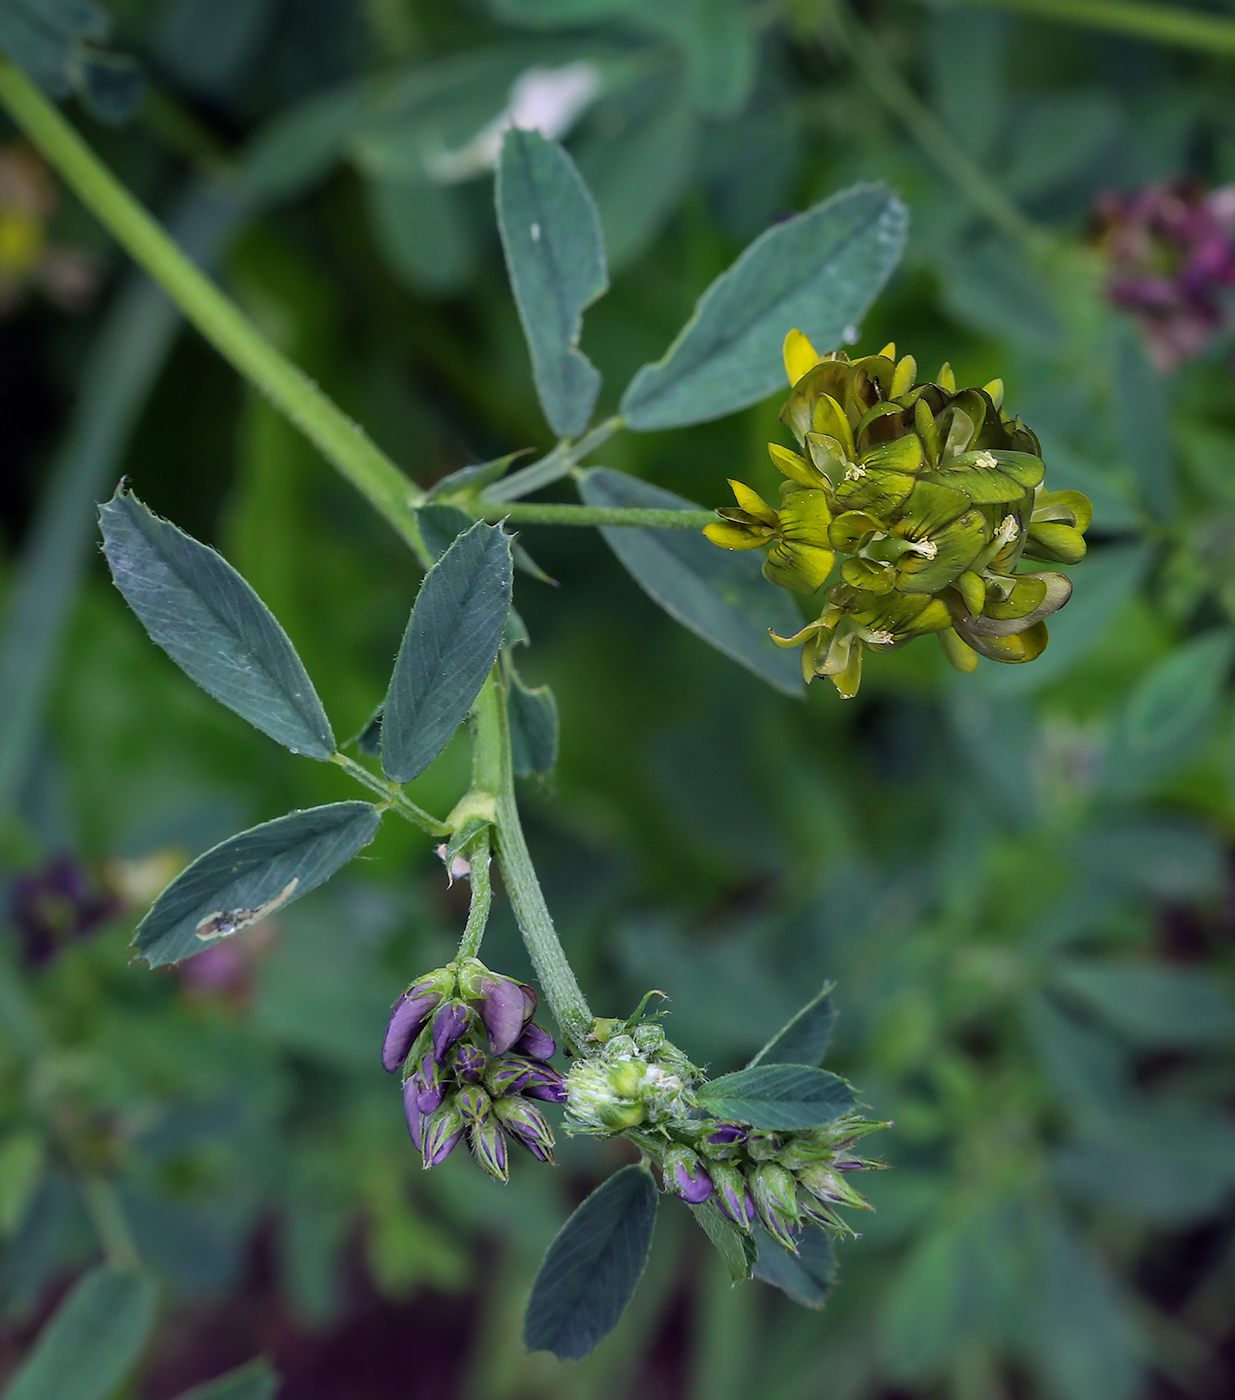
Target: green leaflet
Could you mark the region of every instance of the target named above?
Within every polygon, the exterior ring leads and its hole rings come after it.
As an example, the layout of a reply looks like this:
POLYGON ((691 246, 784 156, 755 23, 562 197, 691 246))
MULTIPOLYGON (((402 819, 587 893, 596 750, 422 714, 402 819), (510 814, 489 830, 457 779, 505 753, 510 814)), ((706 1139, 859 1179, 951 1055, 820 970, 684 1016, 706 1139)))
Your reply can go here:
POLYGON ((1113 390, 1112 421, 1124 459, 1131 468, 1146 509, 1157 519, 1170 519, 1175 503, 1176 479, 1168 380, 1149 360, 1138 328, 1129 320, 1119 319, 1112 325, 1110 353, 1113 390))
POLYGON ((57 97, 67 96, 74 85, 71 70, 79 42, 106 40, 111 29, 107 13, 91 0, 0 0, 0 47, 35 80, 57 97))
POLYGON ((1235 634, 1227 627, 1196 638, 1173 651, 1145 675, 1129 697, 1122 721, 1129 746, 1143 754, 1169 747, 1192 734, 1202 737, 1206 722, 1214 715, 1235 655, 1235 634))
POLYGON ((728 1218, 723 1215, 712 1200, 700 1205, 690 1205, 689 1209, 720 1255, 734 1283, 750 1278, 756 1262, 756 1247, 752 1236, 738 1229, 728 1218))
POLYGON ((376 242, 396 279, 429 297, 445 297, 459 292, 472 277, 479 251, 476 233, 460 194, 452 187, 436 184, 422 175, 409 177, 387 177, 375 175, 365 182, 369 213, 376 242))
POLYGON ((507 687, 507 708, 511 739, 512 770, 520 777, 548 773, 556 763, 559 741, 559 725, 556 701, 548 684, 535 687, 525 686, 507 652, 505 668, 507 687))
MULTIPOLYGON (((791 636, 802 625, 795 607, 785 591, 769 587, 761 572, 760 561, 753 553, 723 551, 695 532, 607 526, 600 533, 636 581, 667 613, 706 641, 786 694, 801 695, 803 687, 797 656, 774 647, 767 636, 769 629, 791 636)), ((579 490, 587 505, 699 510, 693 502, 619 472, 597 467, 583 475, 579 490)))
POLYGON ((836 1016, 836 1011, 831 994, 835 984, 828 980, 817 996, 804 1006, 749 1062, 747 1069, 763 1064, 800 1064, 819 1067, 830 1045, 836 1016))
POLYGON ((316 93, 284 109, 252 138, 242 152, 239 172, 246 187, 266 199, 289 199, 322 179, 343 155, 346 144, 363 113, 364 89, 361 83, 349 82, 316 93))
POLYGON ((200 856, 162 892, 137 930, 135 943, 152 967, 177 962, 294 901, 325 881, 373 839, 380 823, 380 812, 367 802, 349 801, 293 812, 236 835, 200 856))
POLYGON ((32 1350, 4 1390, 2 1400, 107 1400, 119 1387, 143 1351, 154 1324, 158 1290, 155 1281, 147 1275, 103 1265, 83 1276, 40 1334, 32 1350))
POLYGON ((549 1246, 532 1290, 524 1325, 524 1342, 528 1351, 549 1350, 561 1361, 584 1357, 616 1326, 644 1270, 651 1243, 657 1208, 657 1189, 650 1172, 641 1165, 630 1165, 618 1171, 597 1189, 575 1211, 549 1246))
POLYGON ((437 757, 468 712, 496 658, 510 609, 512 570, 510 538, 498 527, 478 522, 458 537, 425 576, 400 647, 384 706, 381 739, 382 763, 387 776, 400 783, 411 781, 437 757))
POLYGON ((754 1276, 780 1289, 796 1302, 809 1307, 819 1308, 824 1305, 833 1285, 837 1270, 837 1263, 831 1238, 819 1227, 809 1226, 801 1232, 796 1255, 786 1250, 760 1225, 753 1229, 758 1254, 753 1269, 754 1276))
POLYGON ((324 761, 334 752, 335 739, 319 698, 286 633, 246 581, 219 554, 155 515, 123 485, 99 511, 106 556, 116 585, 153 640, 205 691, 291 751, 324 761))
POLYGON ((853 1110, 857 1101, 854 1089, 840 1077, 813 1066, 793 1064, 761 1064, 708 1082, 699 1089, 699 1101, 706 1111, 718 1118, 769 1130, 795 1130, 821 1126, 853 1110))
POLYGON ((1153 1047, 1174 1047, 1220 1045, 1235 1041, 1235 1004, 1217 976, 1207 969, 1128 959, 1105 958, 1070 961, 1059 965, 1054 971, 1054 984, 1138 1045, 1153 1047))
POLYGON ((588 424, 600 387, 600 375, 578 348, 583 310, 607 289, 608 281, 599 216, 595 204, 573 162, 561 146, 532 131, 510 130, 503 143, 496 184, 498 221, 511 285, 531 355, 535 385, 547 419, 559 437, 576 437, 588 424))
POLYGON ((901 202, 883 186, 855 186, 766 231, 703 293, 692 317, 661 360, 643 367, 628 386, 620 407, 630 427, 641 430, 675 427, 716 418, 754 403, 774 390, 783 379, 781 345, 788 330, 797 326, 822 350, 842 344, 848 328, 857 324, 901 257, 908 217, 901 202))
POLYGON ((259 1359, 230 1372, 223 1376, 195 1387, 181 1395, 177 1400, 274 1400, 279 1382, 278 1376, 264 1359, 259 1359))

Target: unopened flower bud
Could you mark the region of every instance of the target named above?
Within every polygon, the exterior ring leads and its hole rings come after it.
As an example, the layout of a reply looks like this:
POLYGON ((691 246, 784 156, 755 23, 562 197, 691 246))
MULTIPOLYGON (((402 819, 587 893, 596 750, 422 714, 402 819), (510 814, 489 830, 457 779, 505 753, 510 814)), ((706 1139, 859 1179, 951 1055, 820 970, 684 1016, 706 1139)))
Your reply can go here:
POLYGON ((822 1163, 800 1169, 796 1174, 797 1180, 806 1191, 826 1205, 843 1205, 870 1210, 869 1202, 846 1180, 822 1163))
POLYGON ((774 1160, 781 1151, 782 1143, 780 1138, 771 1132, 756 1130, 749 1133, 746 1143, 746 1150, 749 1157, 756 1161, 764 1162, 774 1160))
POLYGON ((494 1111, 506 1130, 538 1160, 547 1164, 553 1164, 554 1137, 550 1126, 542 1112, 533 1105, 520 1098, 504 1098, 494 1102, 494 1111))
POLYGON ((465 1124, 463 1116, 453 1099, 449 1099, 424 1120, 422 1127, 422 1153, 423 1163, 426 1168, 437 1166, 449 1156, 463 1135, 465 1124))
POLYGON ((513 1048, 518 1053, 537 1060, 546 1061, 550 1060, 556 1052, 557 1047, 554 1038, 541 1027, 530 1022, 525 1028, 520 1038, 513 1048))
POLYGON ((467 1030, 472 1015, 467 1007, 458 1002, 452 1001, 439 1007, 434 1016, 432 1034, 435 1057, 440 1061, 444 1061, 446 1057, 467 1030))
POLYGON ((720 1124, 706 1135, 702 1144, 702 1149, 706 1156, 713 1159, 726 1159, 735 1155, 744 1144, 747 1136, 747 1130, 734 1124, 720 1124))
POLYGON ((566 1082, 564 1076, 550 1065, 540 1064, 532 1072, 522 1091, 525 1096, 547 1102, 561 1104, 566 1102, 566 1082))
POLYGON ((667 1038, 662 1027, 654 1023, 645 1023, 635 1027, 631 1034, 638 1050, 645 1058, 654 1058, 667 1045, 667 1038))
POLYGON ((800 1225, 800 1215, 796 1198, 796 1184, 792 1173, 770 1162, 763 1162, 750 1175, 751 1191, 760 1220, 768 1231, 787 1249, 796 1253, 795 1232, 800 1225))
POLYGON ((432 1055, 425 1054, 406 1083, 414 1085, 417 1096, 418 1106, 422 1114, 428 1114, 437 1109, 443 1099, 446 1087, 442 1079, 440 1065, 432 1055))
POLYGON ((522 1093, 539 1067, 533 1062, 521 1057, 506 1055, 494 1060, 490 1060, 484 1075, 484 1082, 494 1099, 508 1095, 522 1093))
POLYGON ((429 1015, 441 1000, 441 996, 431 991, 415 994, 410 990, 401 995, 394 1005, 386 1031, 381 1055, 383 1067, 390 1073, 396 1072, 404 1064, 414 1042, 426 1024, 429 1015))
POLYGON ((631 1059, 639 1056, 639 1047, 634 1037, 626 1033, 619 1033, 610 1037, 605 1048, 605 1058, 610 1060, 631 1059))
POLYGON ((497 1122, 490 1118, 483 1121, 473 1123, 468 1130, 469 1146, 477 1162, 489 1175, 502 1182, 507 1181, 509 1174, 507 1149, 505 1136, 497 1122))
POLYGON ((701 1204, 710 1198, 714 1191, 713 1181, 695 1153, 683 1146, 675 1145, 667 1150, 664 1157, 664 1178, 666 1186, 694 1205, 701 1204))
POLYGON ((749 1230, 756 1220, 756 1208, 742 1172, 729 1163, 718 1162, 708 1167, 715 1189, 714 1199, 724 1215, 744 1231, 749 1230))
POLYGON ((403 1083, 403 1100, 406 1121, 410 1138, 418 1150, 422 1145, 422 1129, 423 1115, 418 1103, 418 1087, 413 1076, 409 1078, 403 1083))
POLYGON ((492 1103, 490 1097, 480 1085, 468 1084, 461 1087, 455 1095, 455 1102, 465 1121, 471 1124, 483 1122, 489 1117, 492 1103))
POLYGON ((774 1160, 787 1169, 793 1171, 822 1162, 827 1162, 832 1156, 831 1148, 823 1147, 806 1136, 796 1136, 777 1153, 774 1160))
POLYGON ((488 1057, 476 1046, 468 1042, 464 1042, 456 1046, 451 1063, 456 1076, 462 1083, 477 1083, 482 1078, 488 1063, 488 1057))

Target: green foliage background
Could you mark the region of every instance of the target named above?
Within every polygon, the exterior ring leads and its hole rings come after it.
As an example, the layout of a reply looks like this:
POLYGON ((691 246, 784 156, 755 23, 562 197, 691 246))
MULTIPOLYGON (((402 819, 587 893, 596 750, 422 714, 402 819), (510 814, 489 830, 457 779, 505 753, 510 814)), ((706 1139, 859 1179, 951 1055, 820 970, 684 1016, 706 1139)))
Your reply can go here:
MULTIPOLYGON (((836 1065, 895 1126, 860 1239, 841 1248, 842 1281, 822 1314, 798 1310, 758 1282, 734 1290, 684 1211, 664 1211, 647 1280, 614 1337, 578 1366, 520 1354, 520 1310, 543 1247, 585 1189, 621 1160, 617 1148, 566 1142, 556 1173, 522 1160, 501 1188, 461 1157, 422 1174, 377 1055, 386 1009, 411 974, 448 959, 466 910, 423 837, 392 822, 345 875, 273 921, 226 989, 127 964, 136 906, 34 970, 11 932, 0 965, 0 1317, 15 1361, 66 1281, 98 1257, 80 1182, 114 1171, 139 1252, 166 1283, 163 1323, 134 1394, 158 1399, 269 1349, 298 1397, 828 1397, 928 1396, 1101 1400, 1228 1394, 1234 1356, 1235 1217, 1232 623, 1235 594, 1235 400, 1230 335, 1168 382, 1149 367, 1134 329, 1107 309, 1087 223, 1097 193, 1172 178, 1235 181, 1231 58, 975 7, 890 0, 843 12, 827 0, 650 4, 637 0, 115 0, 114 41, 147 71, 146 103, 121 126, 71 114, 112 167, 207 258, 244 308, 424 486, 464 464, 550 443, 502 265, 488 176, 439 185, 427 171, 487 124, 527 67, 594 62, 603 88, 565 140, 598 197, 614 286, 588 314, 582 348, 604 376, 603 413, 639 365, 660 355, 707 285, 767 223, 856 180, 888 180, 913 215, 907 260, 861 329, 861 352, 893 339, 925 367, 950 359, 962 383, 1005 377, 1010 407, 1042 435, 1051 487, 1084 489, 1096 504, 1091 550, 1040 662, 956 677, 926 642, 871 662, 856 702, 816 684, 803 704, 778 694, 673 624, 631 583, 595 532, 528 526, 519 537, 557 587, 520 575, 515 600, 533 638, 521 671, 554 689, 563 727, 556 773, 523 793, 538 867, 567 946, 599 1014, 626 1014, 650 985, 671 997, 670 1035, 717 1074, 738 1067, 825 977, 838 981, 836 1065), (383 1307, 406 1329, 406 1357, 356 1347, 349 1381, 303 1361, 383 1307)), ((159 344, 161 312, 87 215, 64 198, 49 236, 93 251, 104 277, 93 308, 72 317, 32 297, 0 329, 13 425, 3 570, 11 601, 25 585, 40 602, 32 629, 7 635, 0 731, 3 870, 13 878, 61 852, 133 881, 153 861, 182 862, 243 825, 355 794, 338 772, 295 760, 196 691, 147 640, 91 555, 86 506, 125 473, 151 507, 222 549, 288 628, 340 733, 359 731, 381 696, 417 581, 405 549, 283 420, 189 332, 159 344)), ((775 399, 718 424, 613 438, 596 460, 708 505, 723 502, 727 475, 772 486, 764 442, 781 439, 775 399)), ((409 790, 423 806, 446 812, 467 783, 459 740, 409 790)), ((485 960, 526 976, 525 956, 500 898, 485 960)))

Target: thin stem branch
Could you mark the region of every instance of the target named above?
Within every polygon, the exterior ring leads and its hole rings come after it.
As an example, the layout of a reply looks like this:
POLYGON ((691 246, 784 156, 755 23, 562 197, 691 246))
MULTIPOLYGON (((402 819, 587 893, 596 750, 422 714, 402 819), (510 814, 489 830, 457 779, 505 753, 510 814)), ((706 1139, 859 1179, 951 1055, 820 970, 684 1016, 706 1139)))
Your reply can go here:
POLYGON ((1046 236, 1027 218, 952 136, 941 120, 925 105, 842 3, 831 16, 834 32, 854 66, 876 97, 900 120, 927 157, 958 187, 971 203, 1005 233, 1038 251, 1046 236))
POLYGON ((564 439, 542 459, 510 475, 489 488, 486 493, 491 500, 512 501, 565 477, 587 455, 605 442, 625 424, 621 415, 616 415, 604 421, 576 442, 564 439))
POLYGON ((665 509, 591 507, 566 504, 505 504, 482 497, 476 504, 483 519, 490 521, 507 520, 518 523, 576 526, 616 526, 698 530, 717 519, 714 512, 703 510, 694 511, 665 509))
POLYGON ((82 1177, 80 1184, 83 1197, 107 1262, 118 1269, 132 1271, 140 1268, 140 1259, 115 1186, 109 1179, 95 1175, 82 1177))
POLYGON ((534 870, 523 832, 516 803, 504 688, 498 668, 494 669, 477 699, 474 715, 477 748, 496 760, 497 795, 497 852, 505 887, 542 989, 562 1032, 575 1050, 581 1050, 594 1018, 558 938, 534 870))
POLYGON ((275 348, 233 302, 190 261, 149 214, 99 160, 51 102, 9 60, 0 58, 0 102, 71 188, 142 268, 170 295, 186 317, 243 376, 261 390, 404 537, 427 565, 431 561, 421 537, 415 510, 424 494, 311 379, 275 348))
POLYGON ((1235 55, 1235 20, 1137 0, 966 0, 971 4, 982 4, 1039 18, 1105 30, 1214 54, 1235 55))
POLYGON ((492 900, 492 888, 490 864, 491 829, 486 826, 480 831, 469 845, 466 854, 470 864, 469 882, 471 894, 467 923, 457 954, 459 959, 477 956, 488 921, 492 900))
POLYGON ((451 835, 451 827, 434 817, 411 800, 398 785, 374 773, 347 755, 337 751, 330 760, 371 791, 380 796, 397 812, 432 836, 441 838, 451 835))

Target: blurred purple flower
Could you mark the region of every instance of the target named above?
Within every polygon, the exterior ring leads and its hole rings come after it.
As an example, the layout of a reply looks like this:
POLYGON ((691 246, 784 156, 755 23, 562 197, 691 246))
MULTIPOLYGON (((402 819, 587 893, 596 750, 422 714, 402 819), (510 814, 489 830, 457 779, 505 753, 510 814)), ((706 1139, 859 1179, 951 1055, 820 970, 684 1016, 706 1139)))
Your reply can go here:
POLYGON ((87 937, 118 910, 117 900, 97 888, 83 864, 69 856, 59 856, 40 869, 18 877, 12 884, 9 894, 9 917, 20 941, 23 959, 27 966, 36 967, 46 964, 69 942, 87 937))

